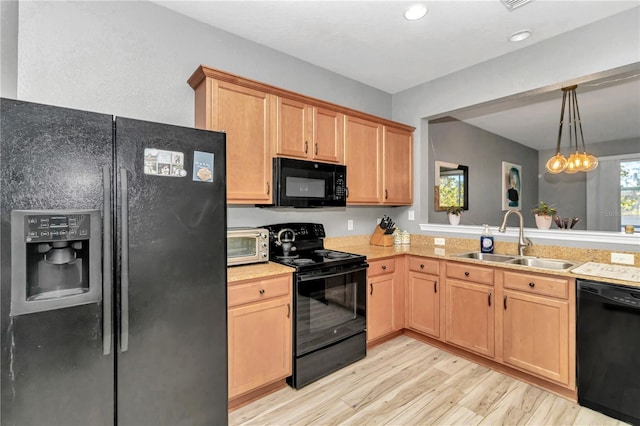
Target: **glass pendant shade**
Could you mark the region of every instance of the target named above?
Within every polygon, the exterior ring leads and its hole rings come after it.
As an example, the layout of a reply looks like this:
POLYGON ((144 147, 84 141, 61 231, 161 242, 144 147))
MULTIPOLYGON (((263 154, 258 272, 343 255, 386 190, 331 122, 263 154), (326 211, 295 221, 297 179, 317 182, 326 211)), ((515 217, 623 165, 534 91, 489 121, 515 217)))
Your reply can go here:
POLYGON ((557 153, 557 154, 549 159, 546 164, 546 170, 552 174, 556 174, 560 173, 566 169, 567 165, 567 159, 561 153, 557 153))
POLYGON ((594 170, 598 164, 598 159, 594 156, 586 152, 579 110, 575 91, 577 85, 562 88, 563 94, 563 98, 561 111, 556 154, 547 161, 546 166, 546 170, 552 174, 557 174, 563 172, 571 174, 581 171, 585 172, 594 170), (575 152, 570 155, 568 159, 560 151, 563 127, 565 120, 565 108, 568 112, 568 118, 569 150, 573 148, 575 139, 575 152), (578 136, 582 143, 583 153, 578 152, 578 136), (568 99, 568 109, 566 107, 568 99))

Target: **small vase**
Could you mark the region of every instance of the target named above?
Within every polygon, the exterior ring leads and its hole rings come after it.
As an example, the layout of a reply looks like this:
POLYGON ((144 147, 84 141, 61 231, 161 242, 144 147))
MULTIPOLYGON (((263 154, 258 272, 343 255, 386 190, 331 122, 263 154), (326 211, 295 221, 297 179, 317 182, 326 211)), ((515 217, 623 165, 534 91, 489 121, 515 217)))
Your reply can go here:
POLYGON ((535 219, 537 228, 545 230, 550 229, 552 221, 552 217, 547 215, 541 215, 535 214, 535 219))
POLYGON ((452 225, 459 225, 461 217, 461 214, 457 215, 450 213, 448 215, 449 223, 452 225))

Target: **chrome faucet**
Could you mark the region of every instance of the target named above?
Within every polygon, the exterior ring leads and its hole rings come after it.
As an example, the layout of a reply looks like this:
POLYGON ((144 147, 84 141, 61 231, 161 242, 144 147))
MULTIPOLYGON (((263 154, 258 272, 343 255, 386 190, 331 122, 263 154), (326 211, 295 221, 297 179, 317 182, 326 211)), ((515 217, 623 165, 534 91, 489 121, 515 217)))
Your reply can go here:
POLYGON ((518 248, 518 252, 520 256, 524 256, 524 250, 527 246, 534 245, 529 239, 524 237, 523 222, 523 217, 521 213, 518 209, 509 209, 505 214, 501 225, 498 230, 502 233, 506 232, 506 226, 507 220, 511 213, 515 213, 519 218, 519 233, 518 248))

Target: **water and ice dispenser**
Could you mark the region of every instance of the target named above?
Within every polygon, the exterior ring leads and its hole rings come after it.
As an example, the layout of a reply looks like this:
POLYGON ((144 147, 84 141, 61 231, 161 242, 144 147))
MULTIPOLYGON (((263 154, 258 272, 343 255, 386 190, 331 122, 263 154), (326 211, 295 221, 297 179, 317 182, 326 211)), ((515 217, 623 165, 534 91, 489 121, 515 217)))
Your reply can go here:
POLYGON ((13 316, 62 308, 100 301, 102 296, 101 251, 101 227, 99 210, 15 210, 11 214, 12 242, 12 281, 11 314, 13 316))

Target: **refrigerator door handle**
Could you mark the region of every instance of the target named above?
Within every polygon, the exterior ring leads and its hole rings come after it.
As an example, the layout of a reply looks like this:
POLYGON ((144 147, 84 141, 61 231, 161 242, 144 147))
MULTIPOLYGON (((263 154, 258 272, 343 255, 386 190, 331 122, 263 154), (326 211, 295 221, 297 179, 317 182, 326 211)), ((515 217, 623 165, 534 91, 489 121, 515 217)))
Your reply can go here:
POLYGON ((128 179, 126 169, 120 169, 121 181, 121 215, 122 225, 121 229, 122 233, 121 240, 121 257, 122 261, 121 272, 121 308, 120 313, 121 317, 120 346, 120 351, 124 352, 128 350, 129 327, 129 272, 128 215, 128 179))
POLYGON ((108 355, 111 353, 112 331, 112 272, 113 268, 112 257, 112 227, 111 204, 111 178, 110 167, 106 165, 103 168, 103 355, 108 355))

